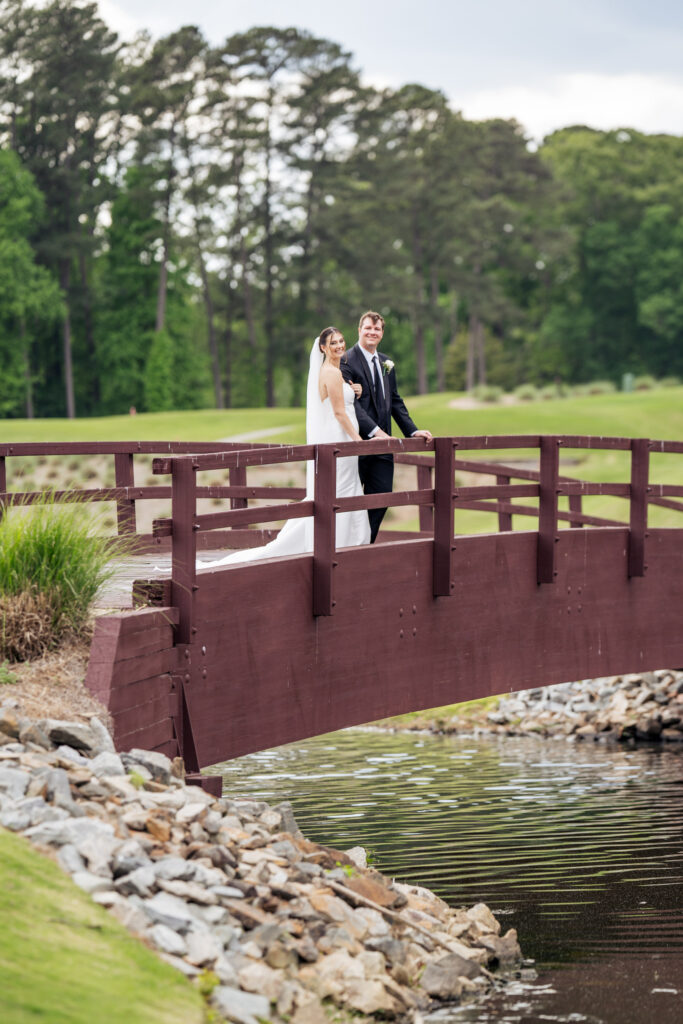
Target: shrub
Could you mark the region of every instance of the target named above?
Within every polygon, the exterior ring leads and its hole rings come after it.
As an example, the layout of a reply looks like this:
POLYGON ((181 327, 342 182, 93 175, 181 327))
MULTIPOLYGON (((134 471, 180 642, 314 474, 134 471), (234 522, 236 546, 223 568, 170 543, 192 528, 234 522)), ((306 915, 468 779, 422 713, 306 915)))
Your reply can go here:
POLYGON ((653 389, 656 385, 656 380, 651 374, 643 374, 635 377, 633 385, 635 390, 648 390, 653 389))
POLYGON ((494 403, 499 402, 503 394, 502 388, 491 385, 479 385, 474 388, 472 393, 474 398, 481 402, 494 403))
POLYGON ((612 393, 616 390, 614 383, 610 381, 600 380, 590 382, 584 386, 585 390, 583 393, 590 395, 600 395, 612 393))
POLYGON ((553 400, 563 396, 564 392, 555 385, 551 384, 545 386, 539 390, 539 397, 543 400, 553 400))
POLYGON ((538 390, 533 384, 527 383, 523 383, 515 389, 514 394, 519 401, 532 401, 538 398, 538 390))
POLYGON ((0 522, 0 657, 12 662, 35 656, 56 645, 67 636, 82 635, 87 629, 91 606, 101 586, 115 571, 115 559, 125 554, 126 547, 98 532, 98 517, 93 515, 88 503, 75 501, 57 504, 48 495, 45 504, 17 509, 6 513, 0 522))
POLYGON ((681 382, 678 377, 673 375, 669 375, 659 380, 659 387, 676 387, 680 386, 681 382))

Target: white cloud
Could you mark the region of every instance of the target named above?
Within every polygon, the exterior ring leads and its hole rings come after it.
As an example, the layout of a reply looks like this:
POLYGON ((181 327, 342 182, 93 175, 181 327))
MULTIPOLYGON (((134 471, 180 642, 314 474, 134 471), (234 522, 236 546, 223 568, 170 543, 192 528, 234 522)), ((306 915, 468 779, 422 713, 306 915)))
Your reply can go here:
POLYGON ((539 140, 554 130, 568 125, 583 124, 599 129, 630 127, 649 133, 683 134, 683 78, 630 73, 614 75, 582 72, 559 75, 549 80, 545 89, 523 85, 473 91, 460 96, 451 96, 452 103, 468 118, 477 120, 497 117, 514 118, 520 122, 532 138, 539 140))

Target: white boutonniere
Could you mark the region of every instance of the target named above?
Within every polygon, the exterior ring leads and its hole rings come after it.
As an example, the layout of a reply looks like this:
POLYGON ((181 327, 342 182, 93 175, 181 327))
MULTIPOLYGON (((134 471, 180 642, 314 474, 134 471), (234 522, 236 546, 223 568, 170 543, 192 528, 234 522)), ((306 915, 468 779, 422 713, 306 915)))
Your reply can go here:
POLYGON ((386 359, 383 363, 383 374, 385 375, 391 372, 394 368, 394 362, 390 359, 386 359))

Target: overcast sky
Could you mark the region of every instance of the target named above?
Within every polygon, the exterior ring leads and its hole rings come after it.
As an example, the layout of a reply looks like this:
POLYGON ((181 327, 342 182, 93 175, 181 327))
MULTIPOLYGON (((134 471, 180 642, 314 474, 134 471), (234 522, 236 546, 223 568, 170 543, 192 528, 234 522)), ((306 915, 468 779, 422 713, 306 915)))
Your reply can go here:
POLYGON ((350 51, 365 80, 376 85, 398 86, 413 81, 445 92, 453 107, 469 118, 514 117, 538 140, 555 128, 584 123, 597 128, 634 127, 643 131, 683 134, 683 2, 677 0, 448 0, 223 0, 99 0, 102 18, 126 39, 143 27, 159 37, 185 24, 197 24, 211 42, 218 43, 231 34, 258 25, 295 26, 332 40, 350 51))

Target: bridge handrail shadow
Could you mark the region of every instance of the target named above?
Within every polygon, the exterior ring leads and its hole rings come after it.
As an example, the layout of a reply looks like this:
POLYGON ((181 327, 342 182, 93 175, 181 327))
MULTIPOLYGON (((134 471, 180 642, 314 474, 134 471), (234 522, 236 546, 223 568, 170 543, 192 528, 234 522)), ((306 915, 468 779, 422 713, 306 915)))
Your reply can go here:
POLYGON ((313 615, 332 615, 334 607, 335 513, 376 507, 419 506, 421 532, 433 532, 433 592, 435 597, 448 596, 454 588, 455 510, 460 507, 498 511, 500 530, 511 530, 513 514, 538 516, 537 583, 552 583, 556 575, 555 556, 559 520, 568 521, 571 526, 623 526, 621 522, 581 513, 582 496, 607 495, 622 497, 629 502, 628 574, 632 577, 644 574, 648 503, 683 511, 683 504, 670 499, 683 496, 683 486, 649 484, 649 453, 683 453, 683 442, 571 435, 440 436, 427 443, 424 439, 396 439, 336 445, 279 446, 237 451, 173 456, 153 460, 154 474, 172 474, 172 519, 154 521, 154 533, 156 537, 172 536, 172 604, 180 609, 181 633, 189 643, 192 619, 192 595, 196 587, 197 537, 210 530, 310 516, 314 518, 313 586, 312 605, 313 615), (198 516, 196 472, 218 469, 243 470, 251 466, 276 465, 311 460, 316 461, 315 497, 296 504, 237 509, 198 516), (393 452, 398 461, 418 466, 418 489, 410 491, 350 498, 335 497, 336 457, 393 452), (581 481, 558 474, 560 449, 627 450, 631 455, 631 479, 625 483, 581 481), (460 459, 460 452, 539 448, 539 471, 519 469, 504 464, 460 459), (497 476, 495 485, 455 487, 455 468, 497 476), (511 498, 538 498, 538 509, 510 503, 511 498), (559 511, 558 498, 568 496, 569 512, 559 511), (509 482, 517 477, 528 482, 520 484, 509 482), (433 461, 423 454, 434 452, 433 461))

